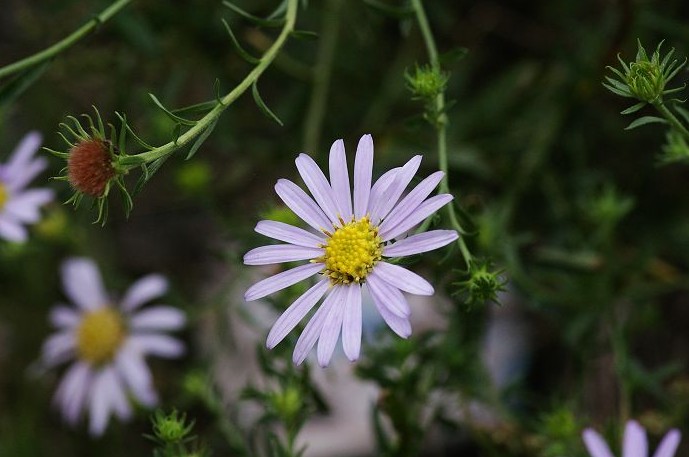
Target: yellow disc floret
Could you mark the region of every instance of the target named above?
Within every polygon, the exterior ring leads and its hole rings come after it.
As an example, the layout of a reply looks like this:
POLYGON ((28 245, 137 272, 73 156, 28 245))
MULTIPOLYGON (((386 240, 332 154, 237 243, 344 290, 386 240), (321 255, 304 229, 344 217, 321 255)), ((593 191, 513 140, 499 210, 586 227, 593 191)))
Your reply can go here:
POLYGON ((9 192, 5 186, 0 181, 0 210, 2 210, 9 199, 9 192))
POLYGON ((325 263, 325 275, 329 277, 333 284, 347 284, 353 282, 359 283, 363 282, 377 261, 381 260, 382 250, 382 241, 378 234, 378 228, 373 226, 367 216, 347 223, 341 220, 342 225, 336 228, 334 233, 325 232, 329 237, 324 247, 326 255, 316 260, 325 263))
POLYGON ((119 348, 124 339, 126 332, 124 322, 120 313, 109 307, 104 307, 85 314, 77 329, 77 351, 79 358, 97 366, 111 361, 119 348))

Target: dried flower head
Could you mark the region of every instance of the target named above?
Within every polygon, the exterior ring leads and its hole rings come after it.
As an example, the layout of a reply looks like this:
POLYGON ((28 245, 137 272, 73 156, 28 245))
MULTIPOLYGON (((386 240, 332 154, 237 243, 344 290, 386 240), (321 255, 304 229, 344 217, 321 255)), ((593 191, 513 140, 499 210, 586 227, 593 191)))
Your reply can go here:
POLYGON ((111 156, 109 142, 98 139, 88 139, 78 143, 70 149, 68 161, 68 178, 70 183, 74 189, 84 194, 97 198, 104 195, 109 185, 111 179, 116 176, 112 155, 111 156))

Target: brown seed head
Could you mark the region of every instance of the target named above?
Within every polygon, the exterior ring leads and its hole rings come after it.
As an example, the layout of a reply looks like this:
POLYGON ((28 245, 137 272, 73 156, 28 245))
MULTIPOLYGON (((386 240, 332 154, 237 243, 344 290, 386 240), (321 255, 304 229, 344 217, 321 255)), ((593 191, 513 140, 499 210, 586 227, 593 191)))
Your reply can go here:
POLYGON ((112 160, 108 145, 104 141, 96 139, 90 139, 77 143, 70 151, 68 162, 68 178, 70 183, 76 190, 88 195, 95 197, 100 197, 104 194, 106 186, 116 173, 112 165, 112 160))

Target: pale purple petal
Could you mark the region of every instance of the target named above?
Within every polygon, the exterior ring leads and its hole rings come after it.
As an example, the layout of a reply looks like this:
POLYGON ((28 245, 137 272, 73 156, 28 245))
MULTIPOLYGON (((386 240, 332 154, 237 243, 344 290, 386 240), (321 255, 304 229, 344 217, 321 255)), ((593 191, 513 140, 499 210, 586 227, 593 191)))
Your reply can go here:
MULTIPOLYGON (((385 172, 372 186, 369 198, 369 205, 367 210, 370 214, 373 210, 374 203, 381 199, 383 195, 396 178, 402 167, 396 167, 385 172)), ((377 224, 380 221, 372 221, 377 224)))
POLYGON ((282 315, 277 320, 272 327, 267 338, 266 344, 269 349, 273 349, 276 345, 284 339, 308 313, 313 307, 322 297, 328 289, 330 281, 325 277, 294 301, 282 315))
POLYGON ((62 269, 61 267, 63 287, 66 294, 76 305, 85 310, 94 310, 99 308, 108 304, 109 300, 104 290, 100 273, 95 263, 89 259, 85 258, 71 258, 62 263, 62 269))
POLYGON ((369 203, 369 209, 372 220, 381 220, 385 218, 400 198, 402 194, 411 181, 418 170, 423 156, 417 155, 407 162, 396 175, 395 178, 381 196, 375 196, 376 200, 371 199, 369 203))
POLYGON ((40 218, 40 207, 53 199, 55 193, 50 189, 33 189, 21 193, 12 197, 7 203, 3 210, 15 220, 25 223, 36 223, 40 218))
POLYGON ((130 320, 130 327, 135 330, 139 331, 144 330, 166 330, 168 331, 177 330, 185 326, 186 320, 185 313, 176 308, 165 306, 156 306, 148 308, 133 315, 130 320))
POLYGON ((164 276, 157 274, 150 274, 136 281, 127 291, 120 305, 122 310, 127 311, 131 311, 154 299, 164 295, 168 289, 168 281, 164 276))
POLYGON ((659 445, 653 457, 674 457, 676 451, 681 439, 681 434, 678 429, 673 429, 667 433, 659 445))
POLYGON ((354 175, 354 214, 356 219, 359 219, 366 215, 370 195, 373 163, 373 141, 370 134, 362 136, 358 144, 355 158, 354 175))
POLYGON ((90 409, 89 413, 90 419, 89 431, 91 435, 96 436, 102 435, 107 425, 111 410, 111 394, 108 383, 109 381, 110 371, 106 368, 95 374, 89 398, 90 409))
POLYGON ((314 259, 324 255, 324 250, 321 248, 310 248, 301 246, 297 246, 289 244, 283 244, 281 245, 272 245, 257 247, 247 252, 244 256, 243 260, 245 265, 264 265, 295 261, 314 259))
POLYGON ((375 265, 373 273, 384 281, 397 288, 412 294, 419 295, 432 295, 434 292, 433 286, 420 276, 402 267, 381 261, 375 265))
POLYGON ((16 174, 7 173, 7 188, 12 191, 18 191, 22 189, 40 173, 47 168, 48 161, 44 158, 38 158, 33 160, 24 167, 18 170, 16 174))
POLYGON ((157 395, 153 387, 152 375, 141 354, 129 345, 120 351, 115 361, 117 369, 123 380, 140 403, 148 407, 154 406, 158 400, 157 395))
POLYGON ((407 318, 400 317, 392 313, 385 304, 386 303, 379 301, 382 299, 371 292, 370 283, 368 281, 365 285, 368 290, 379 313, 389 327, 399 336, 406 339, 411 335, 411 326, 407 318))
POLYGON ((331 308, 335 302, 339 301, 339 297, 343 290, 341 287, 334 287, 327 296, 322 304, 313 315, 300 336, 295 346, 293 353, 293 361, 296 365, 300 365, 305 359, 318 339, 322 329, 325 320, 328 315, 331 308))
POLYGON ((342 335, 343 347, 346 357, 352 362, 357 360, 360 354, 362 325, 362 308, 361 285, 354 283, 347 286, 347 294, 345 300, 345 304, 344 317, 342 327, 342 335))
POLYGON ((15 176, 21 172, 30 162, 36 152, 40 147, 42 140, 41 135, 37 132, 31 132, 25 135, 19 144, 12 153, 8 163, 3 168, 3 176, 8 177, 15 176))
POLYGON ((407 218, 415 209, 419 207, 430 193, 435 189, 442 179, 445 174, 441 171, 437 171, 426 178, 422 181, 392 209, 380 227, 381 236, 388 231, 395 228, 407 218))
POLYGON ((6 217, 0 217, 0 238, 3 238, 8 241, 13 242, 18 242, 18 243, 26 241, 27 237, 28 237, 26 229, 18 223, 14 221, 9 219, 5 216, 6 217))
POLYGON ((70 329, 77 325, 81 319, 80 313, 74 310, 63 305, 61 305, 53 308, 50 313, 50 321, 52 325, 59 328, 70 329))
POLYGON ((348 220, 353 216, 349 175, 344 146, 344 142, 340 139, 333 143, 330 150, 329 161, 329 174, 334 197, 339 213, 343 219, 348 220))
POLYGON ((648 446, 646 433, 639 423, 633 420, 629 420, 626 424, 623 441, 623 457, 648 457, 648 446))
POLYGON ((161 334, 135 334, 129 337, 129 344, 131 344, 132 349, 138 351, 142 354, 148 355, 152 355, 165 358, 175 358, 179 357, 185 353, 184 343, 170 336, 161 334))
POLYGON ((110 400, 110 406, 120 420, 127 420, 131 418, 132 414, 132 409, 123 389, 122 382, 118 376, 116 371, 112 366, 107 369, 107 383, 110 400))
POLYGON ((317 358, 318 362, 321 367, 326 367, 329 363, 340 335, 344 314, 346 304, 345 300, 347 296, 347 288, 343 286, 335 286, 336 289, 342 289, 333 300, 333 304, 331 306, 328 314, 323 324, 318 341, 317 352, 317 358))
POLYGON ((607 444, 601 436, 595 431, 589 428, 589 429, 584 430, 582 437, 588 451, 591 457, 614 457, 607 444))
POLYGON ((282 222, 267 220, 259 221, 255 228, 256 232, 277 240, 300 246, 316 248, 325 243, 325 235, 321 234, 317 235, 302 229, 282 222))
POLYGON ((275 186, 275 190, 278 195, 289 208, 299 217, 316 230, 320 231, 332 228, 332 224, 323 212, 313 200, 300 188, 294 183, 286 179, 280 179, 275 186))
POLYGON ((458 233, 453 230, 435 230, 419 234, 413 235, 405 239, 396 242, 390 245, 385 246, 383 250, 383 255, 387 257, 398 257, 412 255, 437 249, 446 245, 454 241, 458 238, 458 233))
POLYGON ((452 194, 441 194, 430 198, 420 205, 402 221, 396 225, 389 225, 384 233, 381 226, 380 236, 384 241, 388 241, 397 237, 406 232, 430 216, 453 199, 452 194))
POLYGON ((321 263, 309 263, 282 272, 267 278, 256 283, 247 290, 244 296, 245 301, 251 301, 259 299, 290 286, 307 278, 316 274, 323 269, 324 265, 321 263))
POLYGON ((333 195, 333 191, 325 176, 320 168, 311 157, 305 154, 300 154, 295 162, 302 179, 320 207, 329 218, 332 223, 338 223, 338 209, 333 195))
POLYGON ((77 421, 84 406, 85 401, 89 393, 89 389, 93 373, 87 363, 81 362, 77 362, 68 369, 56 391, 54 398, 55 403, 57 403, 65 420, 70 424, 74 425, 77 421))
POLYGON ((367 282, 369 285, 369 291, 378 297, 380 302, 384 304, 392 313, 400 317, 408 318, 411 312, 409 305, 404 296, 397 287, 395 287, 389 284, 377 274, 375 269, 367 276, 367 282))
POLYGON ((51 335, 44 343, 42 349, 42 354, 43 364, 48 367, 57 365, 73 358, 76 346, 76 337, 72 329, 51 335))

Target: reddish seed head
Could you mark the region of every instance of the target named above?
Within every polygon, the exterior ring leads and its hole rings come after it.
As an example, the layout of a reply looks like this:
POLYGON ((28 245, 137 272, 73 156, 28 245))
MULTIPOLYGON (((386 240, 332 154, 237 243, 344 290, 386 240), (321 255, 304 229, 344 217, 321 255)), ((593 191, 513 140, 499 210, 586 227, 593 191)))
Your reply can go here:
POLYGON ((68 178, 71 185, 77 190, 85 194, 95 197, 101 197, 105 191, 106 185, 116 174, 112 164, 111 156, 108 145, 104 141, 96 139, 89 139, 91 140, 82 141, 75 145, 70 151, 68 162, 68 178))

